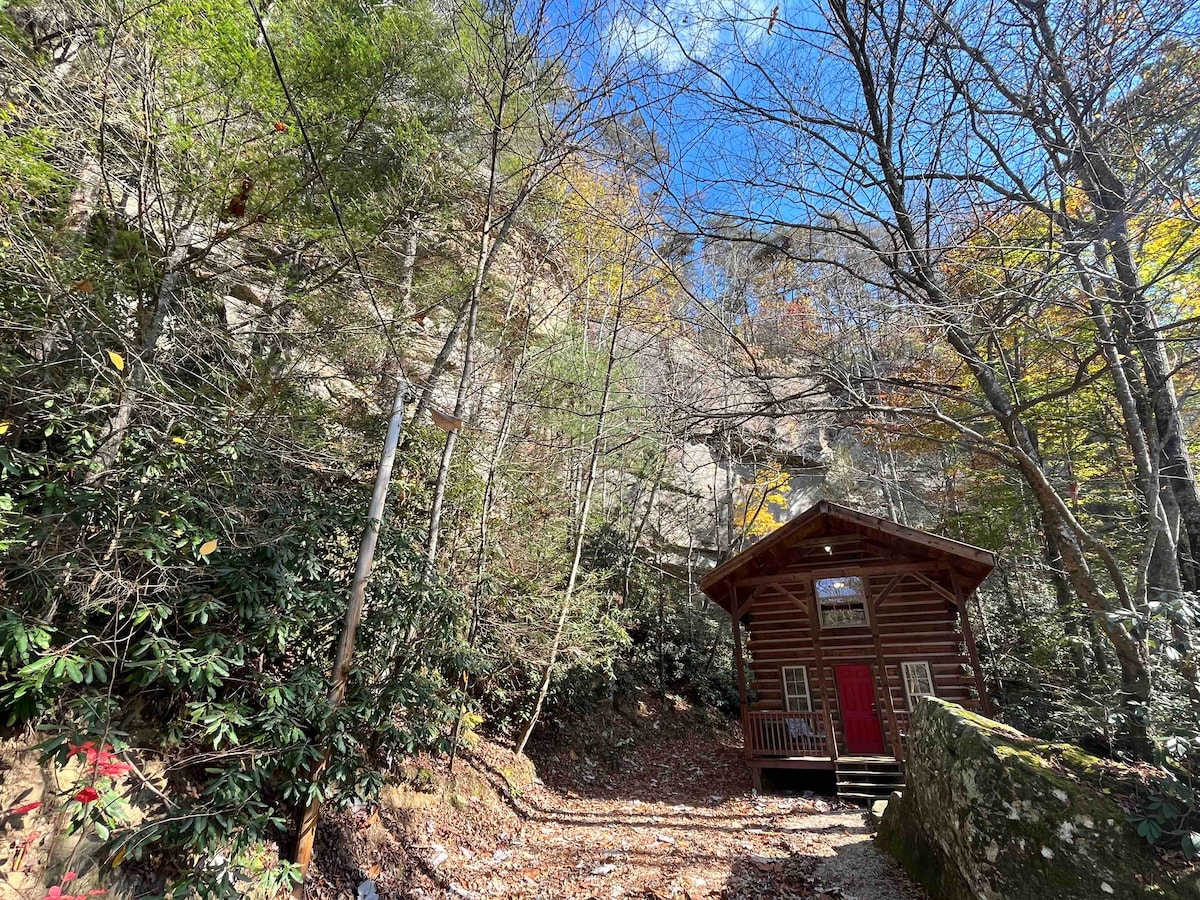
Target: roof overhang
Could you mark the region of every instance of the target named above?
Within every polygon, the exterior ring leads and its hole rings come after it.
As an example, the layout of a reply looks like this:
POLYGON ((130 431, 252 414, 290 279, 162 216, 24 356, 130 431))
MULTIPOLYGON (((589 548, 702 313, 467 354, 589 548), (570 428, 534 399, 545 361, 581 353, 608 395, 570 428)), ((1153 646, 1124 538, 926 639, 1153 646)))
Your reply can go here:
POLYGON ((728 611, 732 585, 742 578, 763 573, 761 569, 776 555, 799 541, 827 533, 836 526, 904 548, 905 552, 942 563, 956 575, 964 595, 974 590, 995 567, 995 558, 990 552, 974 546, 853 510, 824 499, 736 556, 728 560, 701 578, 699 587, 712 599, 728 611))

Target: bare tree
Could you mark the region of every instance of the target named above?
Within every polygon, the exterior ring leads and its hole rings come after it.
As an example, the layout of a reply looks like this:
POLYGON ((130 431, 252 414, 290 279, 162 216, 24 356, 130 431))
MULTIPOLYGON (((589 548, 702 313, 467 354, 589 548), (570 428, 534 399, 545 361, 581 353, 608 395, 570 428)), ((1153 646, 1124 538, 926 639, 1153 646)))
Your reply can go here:
MULTIPOLYGON (((1134 712, 1151 698, 1153 665, 1147 640, 1155 597, 1171 604, 1177 668, 1192 695, 1200 697, 1185 589, 1194 588, 1196 483, 1173 376, 1180 361, 1170 357, 1172 322, 1164 320, 1163 285, 1195 262, 1195 249, 1182 245, 1164 261, 1148 258, 1138 231, 1168 206, 1182 221, 1195 221, 1188 192, 1200 130, 1195 113, 1200 96, 1174 60, 1183 51, 1175 37, 1194 14, 1183 1, 1128 15, 1104 0, 1077 5, 991 0, 953 7, 874 0, 826 0, 816 17, 774 22, 769 32, 747 12, 713 23, 724 39, 697 43, 694 32, 651 18, 672 54, 647 60, 659 68, 659 89, 704 111, 680 141, 722 140, 725 156, 694 167, 694 151, 679 149, 677 171, 662 180, 691 214, 695 235, 746 243, 858 282, 866 294, 890 308, 907 308, 939 333, 973 390, 940 377, 923 380, 887 368, 850 377, 827 369, 845 410, 921 421, 931 436, 941 429, 1018 471, 1037 503, 1070 584, 1116 652, 1133 740, 1144 753, 1144 720, 1134 712), (1142 545, 1132 556, 1076 513, 1071 474, 1048 458, 1037 424, 1059 398, 1102 380, 1119 400, 1124 450, 1135 465, 1134 503, 1142 545), (1074 373, 1040 389, 1023 380, 1021 353, 1006 339, 1016 329, 1051 333, 1040 312, 1053 307, 1069 327, 1049 337, 1067 351, 1074 373), (1019 263, 1001 260, 1000 269, 1023 277, 998 279, 973 255, 987 240, 1014 241, 999 221, 1037 222, 1036 253, 1019 263), (960 274, 972 268, 985 295, 962 293, 960 274)), ((776 399, 758 411, 785 416, 798 408, 776 399)))

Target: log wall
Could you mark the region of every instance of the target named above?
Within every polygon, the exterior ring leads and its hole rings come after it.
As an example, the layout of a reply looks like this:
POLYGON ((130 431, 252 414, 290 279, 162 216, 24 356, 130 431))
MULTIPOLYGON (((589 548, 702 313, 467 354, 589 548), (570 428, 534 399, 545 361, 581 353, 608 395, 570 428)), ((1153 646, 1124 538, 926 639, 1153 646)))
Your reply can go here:
MULTIPOLYGON (((747 684, 753 710, 783 710, 784 704, 781 670, 783 666, 805 665, 814 712, 829 710, 840 745, 843 736, 834 679, 834 667, 843 664, 869 664, 875 676, 877 701, 889 696, 893 710, 903 713, 908 707, 900 663, 919 660, 928 663, 937 697, 978 709, 975 681, 955 608, 950 601, 952 586, 948 572, 900 558, 873 544, 849 536, 819 541, 814 547, 800 549, 775 578, 763 578, 744 590, 756 592, 746 614, 748 667, 747 684), (860 576, 868 586, 869 626, 814 628, 815 601, 810 573, 820 578, 836 568, 846 575, 865 570, 860 576), (882 656, 886 681, 882 680, 878 657, 882 656)), ((881 728, 888 746, 893 744, 888 715, 880 703, 881 728)))

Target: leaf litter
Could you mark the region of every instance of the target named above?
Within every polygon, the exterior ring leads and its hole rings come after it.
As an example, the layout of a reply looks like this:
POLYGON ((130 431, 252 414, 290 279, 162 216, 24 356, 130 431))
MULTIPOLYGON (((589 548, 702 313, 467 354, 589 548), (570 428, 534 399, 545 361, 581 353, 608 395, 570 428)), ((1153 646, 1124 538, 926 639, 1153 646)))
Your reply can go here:
POLYGON ((861 808, 809 793, 758 795, 753 790, 736 731, 654 709, 633 726, 634 740, 623 740, 620 758, 592 759, 589 751, 613 739, 608 730, 532 748, 537 768, 497 744, 481 740, 459 760, 451 777, 443 760, 426 758, 416 762, 400 786, 387 792, 378 810, 354 809, 330 815, 319 834, 317 860, 307 894, 314 899, 354 898, 368 875, 378 899, 507 898, 514 900, 588 900, 806 898, 845 900, 920 900, 925 896, 893 862, 875 849, 861 808))

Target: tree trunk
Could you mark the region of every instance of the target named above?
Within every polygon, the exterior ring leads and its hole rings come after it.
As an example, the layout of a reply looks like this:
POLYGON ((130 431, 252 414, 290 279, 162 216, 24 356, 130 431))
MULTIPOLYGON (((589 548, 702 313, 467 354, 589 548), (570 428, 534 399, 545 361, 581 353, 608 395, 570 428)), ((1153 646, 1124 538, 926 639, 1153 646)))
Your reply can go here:
MULTIPOLYGON (((1151 385, 1147 391, 1154 414, 1150 422, 1140 411, 1132 378, 1118 352, 1117 338, 1089 274, 1077 255, 1081 285, 1088 294, 1093 320, 1097 326, 1102 350, 1109 366, 1125 429, 1127 447, 1133 456, 1142 503, 1141 517, 1145 525, 1146 537, 1137 572, 1136 602, 1142 615, 1149 617, 1149 602, 1156 598, 1169 602, 1184 595, 1186 563, 1192 557, 1185 527, 1173 529, 1163 497, 1161 472, 1173 465, 1162 444, 1164 429, 1169 432, 1179 425, 1177 409, 1174 422, 1164 422, 1154 397, 1168 396, 1175 408, 1174 390, 1168 378, 1157 393, 1151 385), (1157 443, 1160 449, 1157 455, 1152 449, 1157 443)), ((1179 616, 1172 615, 1170 623, 1173 646, 1177 655, 1175 666, 1184 680, 1185 689, 1194 704, 1200 704, 1200 664, 1189 630, 1179 616)), ((1171 507, 1184 516, 1178 504, 1182 494, 1185 499, 1189 491, 1181 490, 1167 478, 1171 507)), ((1180 435, 1175 448, 1183 456, 1174 464, 1184 466, 1187 477, 1191 477, 1187 448, 1180 435)), ((1148 356, 1166 358, 1156 332, 1151 339, 1158 345, 1148 356)), ((1140 357, 1145 361, 1147 354, 1144 346, 1140 357)))
POLYGON ((581 558, 603 439, 603 433, 612 386, 616 356, 616 343, 620 325, 622 297, 618 297, 610 341, 603 389, 588 461, 583 498, 575 529, 572 562, 562 604, 548 658, 536 694, 532 713, 516 745, 515 752, 519 756, 524 750, 537 722, 551 683, 567 620, 572 603, 579 573, 581 558))
MULTIPOLYGON (((878 166, 880 188, 892 212, 901 253, 898 257, 884 254, 882 261, 901 283, 921 294, 946 320, 946 340, 970 370, 993 417, 1005 433, 1016 467, 1033 491, 1061 555, 1067 575, 1080 598, 1096 614, 1119 659, 1123 695, 1135 705, 1148 701, 1151 689, 1148 648, 1144 640, 1133 635, 1119 614, 1133 612, 1122 572, 1111 552, 1080 527, 1045 474, 1034 439, 1011 402, 1004 384, 959 323, 954 299, 946 294, 916 226, 922 220, 907 208, 905 171, 894 155, 894 134, 890 110, 891 95, 878 90, 879 61, 867 44, 867 20, 860 20, 844 0, 833 0, 831 8, 835 23, 856 72, 866 110, 864 128, 868 131, 878 166), (1112 579, 1118 596, 1115 602, 1106 595, 1086 559, 1089 551, 1097 555, 1112 579)), ((1137 753, 1147 755, 1150 749, 1144 720, 1131 711, 1125 722, 1137 753)))
POLYGON ((1129 211, 1142 197, 1133 196, 1118 170, 1124 162, 1114 162, 1109 149, 1093 130, 1091 112, 1081 106, 1083 94, 1071 80, 1072 68, 1065 63, 1047 4, 1029 6, 1039 51, 1048 64, 1046 73, 1061 102, 1062 114, 1070 125, 1076 146, 1064 148, 1054 143, 1048 148, 1053 156, 1059 156, 1065 148, 1071 151, 1069 164, 1099 219, 1096 223, 1111 266, 1123 314, 1127 316, 1135 349, 1145 375, 1146 387, 1156 426, 1162 476, 1179 507, 1186 536, 1182 540, 1192 561, 1200 557, 1200 489, 1186 439, 1186 431, 1178 404, 1167 346, 1150 303, 1147 299, 1133 251, 1129 225, 1129 211))
MULTIPOLYGON (((657 494, 665 473, 665 462, 657 471, 649 493, 646 509, 642 516, 638 519, 637 525, 630 537, 623 573, 622 582, 623 586, 622 595, 629 602, 630 584, 632 571, 636 558, 636 551, 654 507, 657 494)), ((691 536, 689 532, 689 541, 691 536)))
POLYGON ((419 395, 417 404, 410 419, 410 424, 414 425, 421 421, 432 402, 432 397, 438 381, 448 362, 456 346, 463 327, 466 323, 471 305, 471 299, 469 295, 459 308, 454 322, 437 356, 431 366, 419 395))
POLYGON ((1043 531, 1042 547, 1044 558, 1054 591, 1056 608, 1070 647, 1070 656, 1074 665, 1076 685, 1077 689, 1083 691, 1090 686, 1090 674, 1087 666, 1084 642, 1080 634, 1078 618, 1079 605, 1074 597, 1062 566, 1062 559, 1043 516, 1043 531))
POLYGON ((103 438, 94 454, 86 480, 88 484, 98 482, 115 463, 119 455, 121 444, 136 412, 138 397, 148 379, 149 367, 153 364, 159 342, 167 322, 177 307, 181 290, 187 277, 185 267, 191 241, 191 228, 189 224, 176 231, 171 252, 168 257, 166 271, 157 294, 154 314, 143 335, 139 352, 126 362, 130 373, 116 411, 110 419, 103 438))
MULTIPOLYGON (((504 453, 511 429, 512 414, 515 408, 521 368, 514 363, 510 384, 510 389, 496 442, 489 461, 480 513, 479 540, 477 551, 475 575, 471 595, 471 616, 467 638, 467 647, 472 650, 476 644, 482 612, 484 582, 490 533, 490 515, 494 505, 499 464, 504 453)), ((465 698, 459 708, 452 733, 448 770, 453 773, 467 702, 465 698)), ((465 693, 469 686, 468 674, 465 670, 461 676, 461 685, 465 693)), ((528 343, 526 332, 526 348, 528 343)))
MULTIPOLYGON (((442 510, 454 452, 460 431, 460 427, 452 427, 446 435, 436 479, 430 517, 425 566, 426 577, 431 576, 436 563, 439 541, 442 510)), ((473 379, 474 365, 474 347, 477 329, 480 295, 473 290, 467 322, 464 344, 463 369, 460 378, 453 415, 459 422, 464 413, 467 394, 473 379)))

